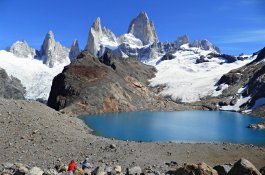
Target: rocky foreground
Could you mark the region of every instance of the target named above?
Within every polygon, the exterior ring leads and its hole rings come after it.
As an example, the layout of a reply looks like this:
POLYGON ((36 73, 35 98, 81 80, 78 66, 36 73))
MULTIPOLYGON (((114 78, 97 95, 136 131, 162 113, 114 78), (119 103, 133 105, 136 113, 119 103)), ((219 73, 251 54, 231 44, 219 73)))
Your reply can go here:
POLYGON ((265 147, 261 146, 224 144, 194 144, 174 143, 170 142, 166 143, 147 143, 133 142, 113 140, 95 136, 91 134, 91 130, 78 118, 69 116, 56 111, 38 102, 19 100, 12 100, 0 99, 0 139, 1 137, 0 148, 1 152, 0 157, 0 164, 7 162, 20 162, 30 167, 36 166, 43 169, 52 168, 62 162, 66 164, 73 159, 78 162, 83 161, 84 157, 89 157, 91 163, 95 166, 111 166, 120 165, 123 173, 126 167, 131 168, 139 165, 143 171, 145 168, 152 167, 152 171, 157 171, 164 173, 182 166, 187 162, 196 164, 203 161, 211 167, 228 163, 234 164, 238 160, 243 157, 247 159, 255 165, 259 169, 265 165, 265 147))
POLYGON ((155 168, 150 166, 143 169, 139 166, 135 166, 130 168, 124 168, 119 165, 112 166, 108 164, 101 166, 97 166, 93 167, 90 163, 88 166, 82 166, 82 161, 77 167, 74 171, 68 171, 68 166, 63 164, 61 162, 53 168, 41 169, 38 167, 32 167, 18 163, 13 164, 11 163, 3 163, 0 167, 1 174, 6 175, 12 175, 10 174, 19 175, 23 175, 27 174, 32 175, 57 175, 61 174, 88 175, 106 175, 104 174, 113 175, 123 175, 121 174, 130 175, 158 175, 162 174, 173 175, 265 175, 265 167, 261 168, 260 171, 250 162, 243 158, 239 160, 233 165, 231 164, 218 165, 212 168, 212 167, 203 162, 198 164, 185 164, 181 167, 175 162, 165 163, 171 170, 162 173, 152 169, 155 168))

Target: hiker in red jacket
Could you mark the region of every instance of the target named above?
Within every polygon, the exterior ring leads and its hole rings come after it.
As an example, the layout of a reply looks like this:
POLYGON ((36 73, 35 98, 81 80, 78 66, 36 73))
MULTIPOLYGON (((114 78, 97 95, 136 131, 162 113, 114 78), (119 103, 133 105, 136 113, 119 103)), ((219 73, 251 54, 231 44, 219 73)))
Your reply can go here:
POLYGON ((68 167, 68 171, 72 171, 73 172, 77 167, 77 166, 74 160, 73 160, 69 163, 68 167))

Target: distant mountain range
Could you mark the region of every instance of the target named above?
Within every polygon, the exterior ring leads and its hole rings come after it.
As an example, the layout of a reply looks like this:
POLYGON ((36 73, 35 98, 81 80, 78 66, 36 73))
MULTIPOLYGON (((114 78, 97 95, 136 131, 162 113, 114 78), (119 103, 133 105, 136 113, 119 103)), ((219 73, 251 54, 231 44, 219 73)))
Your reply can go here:
MULTIPOLYGON (((102 61, 105 65, 110 66, 114 69, 115 64, 112 65, 111 60, 115 58, 123 59, 125 61, 129 58, 133 58, 156 68, 157 72, 154 77, 147 82, 143 82, 156 94, 179 103, 192 103, 198 101, 204 101, 211 98, 218 98, 225 95, 231 86, 227 81, 231 79, 228 72, 234 69, 238 69, 243 66, 247 67, 251 65, 256 66, 252 63, 262 51, 252 55, 244 55, 234 56, 221 53, 220 49, 206 39, 200 40, 190 41, 187 35, 180 36, 174 42, 165 42, 159 41, 154 23, 149 20, 148 16, 145 12, 141 12, 137 17, 132 20, 128 28, 128 32, 117 37, 111 30, 101 26, 101 19, 97 18, 92 25, 89 31, 87 44, 83 50, 88 58, 88 54, 102 61), (106 58, 106 53, 112 55, 106 58)), ((16 41, 10 48, 5 51, 0 51, 0 67, 6 70, 7 74, 18 78, 26 89, 25 98, 44 101, 48 100, 53 78, 57 75, 62 72, 63 68, 73 62, 70 66, 75 64, 77 58, 83 58, 82 53, 77 40, 75 40, 70 49, 64 46, 55 40, 55 34, 50 30, 46 35, 39 51, 30 47, 26 41, 16 41)), ((233 104, 239 105, 236 100, 244 99, 244 104, 241 100, 240 105, 246 104, 242 108, 238 106, 232 106, 221 104, 221 100, 208 106, 219 105, 220 109, 238 110, 251 108, 256 102, 245 99, 244 96, 238 96, 233 104)), ((240 86, 237 84, 239 88, 247 86, 240 81, 240 86)), ((226 97, 233 99, 234 92, 226 97)), ((232 76, 233 81, 238 74, 232 76)), ((92 63, 98 66, 99 63, 92 63)), ((122 67, 124 63, 119 63, 122 67)), ((257 97, 261 98, 262 94, 257 97)), ((259 59, 263 59, 258 56, 259 59)))

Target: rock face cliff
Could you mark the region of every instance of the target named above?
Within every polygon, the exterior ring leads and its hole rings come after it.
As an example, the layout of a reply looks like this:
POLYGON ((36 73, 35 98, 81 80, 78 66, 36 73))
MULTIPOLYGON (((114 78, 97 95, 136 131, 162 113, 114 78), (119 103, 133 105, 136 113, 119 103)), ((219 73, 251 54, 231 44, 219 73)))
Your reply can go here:
POLYGON ((9 77, 5 70, 1 68, 0 69, 0 96, 1 98, 14 99, 24 99, 24 96, 26 92, 24 87, 22 85, 20 81, 16 78, 11 76, 12 77, 9 77))
POLYGON ((142 41, 144 45, 151 44, 155 42, 158 42, 158 38, 156 32, 154 24, 151 20, 150 22, 146 12, 141 12, 136 18, 132 20, 129 27, 128 32, 129 33, 133 34, 134 36, 142 41))
POLYGON ((54 33, 51 31, 49 31, 46 35, 46 36, 41 47, 40 54, 40 56, 43 61, 43 63, 50 67, 53 67, 59 64, 66 63, 70 64, 69 56, 68 58, 69 53, 69 49, 65 47, 63 47, 60 43, 55 41, 54 33))
POLYGON ((53 83, 48 101, 48 105, 54 109, 76 114, 88 114, 108 112, 129 111, 136 111, 148 109, 149 110, 157 110, 161 108, 161 110, 177 109, 177 104, 165 100, 155 95, 147 86, 148 80, 154 76, 155 68, 144 64, 135 59, 130 58, 126 59, 118 58, 107 52, 99 59, 87 52, 83 52, 78 57, 76 61, 65 67, 64 71, 53 79, 53 83))

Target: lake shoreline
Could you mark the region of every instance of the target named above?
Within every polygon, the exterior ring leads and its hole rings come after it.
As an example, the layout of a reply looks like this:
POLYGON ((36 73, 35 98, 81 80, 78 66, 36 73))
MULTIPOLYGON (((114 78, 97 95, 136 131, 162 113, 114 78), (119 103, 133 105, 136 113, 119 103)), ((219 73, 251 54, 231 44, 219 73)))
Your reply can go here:
POLYGON ((155 165, 154 169, 163 172, 171 168, 164 164, 175 160, 179 165, 186 163, 195 163, 204 162, 211 166, 227 163, 233 163, 243 157, 247 159, 255 165, 258 169, 264 166, 265 148, 264 146, 230 144, 181 144, 171 142, 159 143, 151 143, 129 142, 103 138, 91 134, 92 130, 87 127, 80 119, 63 114, 52 109, 40 103, 32 101, 0 99, 0 109, 1 113, 0 122, 0 136, 2 139, 0 146, 1 152, 0 157, 1 163, 6 162, 19 162, 25 164, 46 168, 48 166, 52 167, 60 162, 69 162, 72 158, 77 161, 81 161, 88 156, 94 165, 103 165, 107 164, 114 165, 120 165, 123 167, 131 167, 135 166, 146 167, 155 165), (112 144, 115 148, 110 148, 112 144))
POLYGON ((253 116, 246 116, 239 113, 224 111, 204 111, 198 110, 196 111, 187 111, 165 112, 151 112, 147 111, 129 112, 107 113, 91 115, 84 115, 79 117, 88 127, 94 130, 93 135, 125 141, 127 140, 131 141, 150 142, 165 142, 170 141, 178 143, 215 143, 220 144, 225 143, 242 144, 265 145, 264 137, 265 139, 265 131, 253 130, 249 128, 249 125, 254 123, 258 125, 263 119, 253 116))

